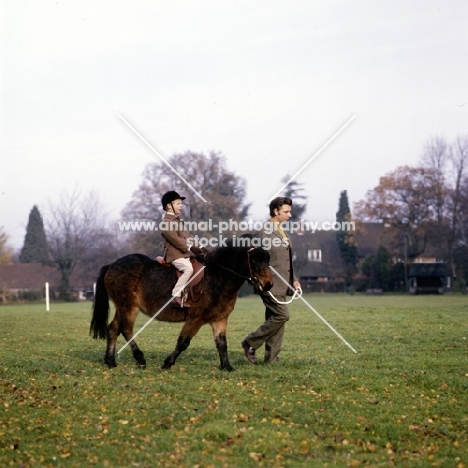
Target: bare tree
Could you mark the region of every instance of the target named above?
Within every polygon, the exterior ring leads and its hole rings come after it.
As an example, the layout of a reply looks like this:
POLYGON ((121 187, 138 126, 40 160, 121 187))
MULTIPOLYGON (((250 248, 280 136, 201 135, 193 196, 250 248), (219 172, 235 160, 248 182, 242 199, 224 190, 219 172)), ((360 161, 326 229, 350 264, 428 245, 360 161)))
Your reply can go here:
POLYGON ((462 183, 460 197, 460 205, 458 223, 457 233, 457 237, 458 243, 468 248, 468 176, 465 176, 462 183))
POLYGON ((438 240, 439 246, 443 245, 446 252, 447 261, 451 264, 453 260, 453 252, 457 242, 460 221, 462 214, 460 208, 462 201, 462 184, 468 169, 468 136, 457 138, 454 143, 450 144, 440 137, 432 138, 425 146, 423 155, 421 159, 424 166, 433 170, 435 175, 433 189, 436 201, 437 221, 436 228, 432 236, 438 240))
POLYGON ((97 194, 93 192, 84 195, 76 189, 71 193, 63 193, 59 202, 55 204, 49 203, 49 208, 46 220, 47 232, 51 261, 56 264, 61 276, 59 291, 61 297, 65 299, 69 297, 70 276, 78 264, 85 265, 90 258, 96 256, 96 250, 101 247, 104 238, 108 238, 109 234, 106 228, 106 214, 97 194))
POLYGON ((450 160, 452 168, 452 185, 449 198, 450 226, 450 233, 448 245, 448 259, 451 264, 453 260, 453 250, 457 243, 457 234, 459 231, 459 227, 463 214, 460 208, 462 205, 464 197, 463 183, 468 171, 468 136, 457 138, 455 142, 451 147, 450 154, 450 160))
POLYGON ((421 158, 422 165, 434 171, 434 184, 433 189, 435 193, 437 220, 439 223, 443 223, 444 218, 445 202, 447 194, 446 175, 447 166, 450 160, 450 146, 443 137, 434 137, 425 144, 423 154, 421 158))
POLYGON ((464 292, 468 291, 468 176, 465 176, 462 180, 459 202, 458 219, 457 226, 456 239, 457 241, 453 248, 453 263, 456 273, 456 285, 460 290, 464 292))
POLYGON ((8 237, 6 233, 4 231, 2 227, 0 227, 0 263, 9 263, 12 259, 12 255, 13 251, 11 247, 9 247, 8 242, 8 237))

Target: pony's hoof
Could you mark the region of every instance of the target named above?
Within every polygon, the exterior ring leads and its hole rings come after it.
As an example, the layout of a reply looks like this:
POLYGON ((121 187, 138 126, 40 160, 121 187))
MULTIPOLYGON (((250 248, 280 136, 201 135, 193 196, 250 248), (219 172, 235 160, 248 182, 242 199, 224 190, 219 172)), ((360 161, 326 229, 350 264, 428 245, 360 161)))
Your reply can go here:
POLYGON ((220 365, 220 370, 225 370, 229 372, 232 372, 236 370, 235 368, 230 365, 226 365, 228 366, 222 367, 220 365))
POLYGON ((109 361, 105 360, 105 363, 110 369, 113 368, 117 367, 117 365, 115 361, 109 361))
POLYGON ((146 368, 146 363, 137 363, 137 367, 140 369, 145 370, 146 368))
POLYGON ((159 366, 158 369, 162 371, 166 371, 170 370, 171 367, 166 367, 163 365, 161 366, 159 366))

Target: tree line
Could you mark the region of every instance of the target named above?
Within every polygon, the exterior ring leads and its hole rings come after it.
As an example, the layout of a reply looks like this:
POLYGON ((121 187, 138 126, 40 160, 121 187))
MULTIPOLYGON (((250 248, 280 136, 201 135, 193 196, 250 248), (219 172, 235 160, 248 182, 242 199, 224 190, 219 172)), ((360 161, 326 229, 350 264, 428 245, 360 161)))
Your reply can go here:
MULTIPOLYGON (((58 203, 48 203, 44 219, 37 206, 33 207, 29 215, 24 244, 17 259, 8 246, 6 234, 0 230, 0 262, 42 263, 56 266, 60 274, 59 294, 62 299, 69 298, 71 274, 79 270, 81 277, 95 278, 102 265, 108 264, 123 255, 134 252, 140 252, 154 257, 163 253, 162 237, 159 232, 149 231, 122 232, 118 228, 117 222, 109 218, 97 192, 83 193, 76 189, 70 193, 63 193, 58 203)), ((149 221, 160 220, 162 214, 161 197, 167 190, 175 190, 187 196, 185 217, 196 220, 212 219, 214 223, 227 219, 240 221, 246 218, 250 206, 246 202, 246 184, 244 179, 228 169, 223 154, 212 152, 207 155, 193 152, 172 155, 168 160, 169 164, 153 163, 146 165, 139 186, 122 212, 122 218, 131 221, 149 221), (173 171, 171 165, 208 203, 202 202, 173 171)))
POLYGON ((354 207, 354 218, 361 222, 380 222, 386 226, 385 248, 383 244, 375 257, 366 259, 363 265, 364 273, 373 277, 372 282, 383 284, 387 289, 392 275, 391 270, 397 268, 401 270, 419 257, 431 255, 436 261, 445 262, 453 268, 459 288, 464 289, 468 280, 468 136, 456 138, 452 143, 441 137, 434 137, 425 144, 418 164, 414 166, 404 165, 397 168, 381 177, 378 185, 367 192, 364 199, 357 202, 354 207))
MULTIPOLYGON (((336 220, 340 222, 354 220, 358 223, 377 222, 386 224, 387 239, 377 252, 359 264, 356 234, 349 231, 337 232, 337 242, 341 255, 344 275, 348 286, 352 286, 360 274, 368 279, 368 286, 391 290, 398 279, 401 283, 403 267, 423 254, 429 245, 437 254, 437 258, 454 266, 458 280, 467 283, 468 276, 468 137, 460 138, 451 143, 442 138, 432 138, 425 146, 419 163, 415 166, 401 166, 381 177, 378 185, 367 192, 365 198, 355 203, 351 213, 346 191, 341 192, 336 220)), ((23 247, 15 259, 5 234, 0 228, 0 262, 42 263, 55 265, 60 273, 60 294, 66 298, 70 287, 70 275, 78 268, 83 274, 93 278, 100 267, 127 253, 137 251, 152 256, 163 253, 161 234, 150 231, 118 231, 117 222, 110 220, 96 192, 84 194, 77 189, 70 193, 64 193, 57 204, 50 203, 45 212, 45 222, 37 206, 33 207, 30 213, 23 247)), ((185 218, 195 220, 211 219, 215 222, 228 219, 239 221, 246 219, 250 207, 246 200, 246 181, 227 168, 223 154, 212 152, 207 155, 190 151, 169 157, 168 164, 150 163, 145 167, 140 184, 121 213, 123 219, 134 221, 152 221, 161 219, 162 209, 160 201, 163 193, 169 190, 176 190, 187 196, 185 218), (190 190, 172 168, 191 184, 197 193, 190 190), (200 196, 208 202, 201 201, 200 196)), ((292 180, 282 195, 291 197, 294 201, 293 219, 300 219, 306 208, 306 197, 303 186, 292 180)), ((208 236, 216 233, 199 233, 208 236)), ((281 182, 289 180, 288 174, 281 182)))

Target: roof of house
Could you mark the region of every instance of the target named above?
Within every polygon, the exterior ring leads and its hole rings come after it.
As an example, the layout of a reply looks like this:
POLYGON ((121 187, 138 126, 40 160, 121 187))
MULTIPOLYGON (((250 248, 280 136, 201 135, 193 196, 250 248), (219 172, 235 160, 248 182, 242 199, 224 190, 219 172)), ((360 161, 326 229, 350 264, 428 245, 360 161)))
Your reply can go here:
MULTIPOLYGON (((330 278, 343 276, 343 266, 335 231, 326 231, 322 230, 317 232, 305 231, 290 234, 293 250, 295 272, 297 276, 306 277, 326 277, 330 278), (321 251, 321 261, 309 261, 308 251, 317 249, 321 251)), ((369 255, 376 255, 380 246, 386 247, 390 252, 394 252, 396 248, 402 250, 403 241, 395 230, 390 228, 383 223, 369 223, 356 223, 356 229, 354 233, 358 254, 361 259, 369 255)), ((435 248, 433 240, 428 239, 425 251, 421 257, 428 257, 432 255, 438 258, 443 258, 439 250, 435 248)), ((413 271, 418 275, 440 273, 443 264, 437 263, 436 266, 424 273, 428 267, 415 266, 413 271)), ((452 275, 449 267, 445 274, 452 275)), ((412 265, 432 265, 429 263, 415 264, 412 265)))
MULTIPOLYGON (((403 254, 405 247, 405 238, 402 231, 398 231, 387 226, 383 223, 376 223, 360 222, 356 224, 356 243, 358 250, 358 256, 363 258, 369 255, 376 255, 379 246, 385 247, 389 252, 403 254)), ((420 247, 425 250, 417 256, 423 258, 436 258, 440 259, 446 257, 446 252, 442 246, 440 241, 434 233, 425 238, 421 237, 418 240, 420 247)))
POLYGON ((385 227, 383 223, 359 223, 357 226, 355 235, 358 252, 358 257, 365 257, 368 255, 374 255, 377 253, 379 246, 385 244, 384 239, 385 227))
POLYGON ((410 268, 408 274, 409 277, 429 277, 452 276, 452 272, 451 269, 447 263, 413 263, 410 268))
POLYGON ((433 236, 428 236, 425 246, 424 251, 420 256, 421 257, 432 258, 436 258, 441 259, 446 258, 446 251, 440 241, 436 236, 432 235, 433 236))
POLYGON ((296 276, 305 277, 335 277, 343 275, 343 271, 341 258, 335 231, 317 231, 314 233, 310 232, 296 233, 290 235, 294 259, 294 264, 296 276), (308 261, 308 250, 321 250, 321 261, 308 261))

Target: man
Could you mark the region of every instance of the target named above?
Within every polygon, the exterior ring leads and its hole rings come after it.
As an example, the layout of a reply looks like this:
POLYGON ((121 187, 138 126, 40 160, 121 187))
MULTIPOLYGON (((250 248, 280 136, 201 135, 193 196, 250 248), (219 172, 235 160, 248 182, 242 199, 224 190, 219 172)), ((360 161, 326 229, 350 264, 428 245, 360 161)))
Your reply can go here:
POLYGON ((183 222, 179 216, 182 210, 183 200, 187 197, 182 197, 175 191, 169 191, 164 194, 162 198, 162 204, 163 208, 166 212, 163 218, 163 228, 161 228, 161 232, 164 239, 164 260, 173 265, 182 273, 173 289, 172 293, 173 299, 172 304, 178 307, 183 307, 188 308, 190 304, 184 303, 182 296, 185 285, 189 280, 193 272, 193 268, 190 260, 191 254, 198 255, 203 252, 200 248, 191 245, 190 240, 192 236, 184 227, 183 222))
POLYGON ((300 284, 294 276, 292 261, 291 243, 289 238, 281 227, 281 223, 288 221, 291 217, 292 200, 287 197, 277 197, 270 202, 270 221, 268 233, 264 232, 263 237, 269 237, 271 244, 269 265, 274 268, 280 277, 272 269, 272 274, 274 278, 274 284, 271 292, 274 297, 267 293, 262 292, 261 297, 266 308, 265 313, 265 322, 255 331, 249 334, 241 343, 247 358, 252 364, 256 363, 255 351, 265 343, 265 350, 264 363, 271 363, 278 362, 284 333, 285 324, 289 319, 289 311, 286 305, 280 302, 286 302, 286 296, 292 296, 295 290, 300 289, 300 284), (290 284, 286 285, 283 279, 290 284))

